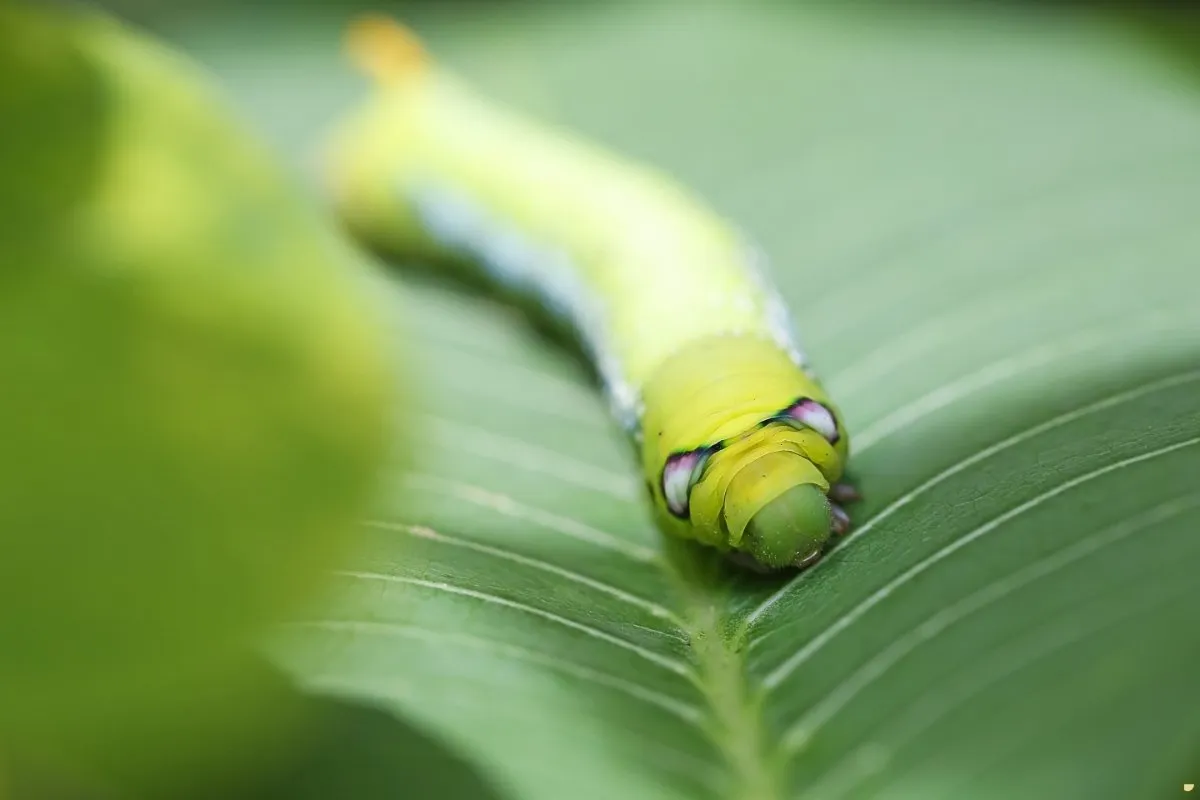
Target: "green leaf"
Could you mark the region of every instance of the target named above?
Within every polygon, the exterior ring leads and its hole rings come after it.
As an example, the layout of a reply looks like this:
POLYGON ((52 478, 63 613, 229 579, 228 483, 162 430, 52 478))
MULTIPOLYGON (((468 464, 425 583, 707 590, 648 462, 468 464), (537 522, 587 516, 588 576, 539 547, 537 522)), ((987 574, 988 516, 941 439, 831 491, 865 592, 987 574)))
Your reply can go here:
POLYGON ((297 612, 324 583, 330 560, 344 554, 392 445, 397 400, 392 362, 401 355, 380 324, 355 253, 282 175, 265 149, 246 134, 201 70, 154 40, 91 11, 20 2, 0 4, 0 461, 0 747, 6 758, 123 757, 173 774, 198 751, 226 749, 252 727, 260 735, 254 681, 244 668, 246 641, 297 612), (147 728, 173 728, 181 716, 193 730, 142 738, 147 728), (208 736, 218 719, 239 733, 208 736))
MULTIPOLYGON (((853 469, 866 495, 851 535, 825 561, 799 577, 765 580, 729 571, 700 551, 664 544, 648 520, 632 456, 574 358, 535 335, 508 309, 451 290, 415 284, 427 432, 417 474, 393 475, 396 494, 367 524, 368 544, 324 613, 288 632, 285 662, 314 689, 371 701, 436 730, 518 798, 854 798, 1173 797, 1199 774, 1200 738, 1196 559, 1200 556, 1200 268, 1200 95, 1130 33, 1080 14, 982 10, 894 15, 787 6, 640 4, 571 11, 480 9, 418 19, 443 58, 498 95, 678 174, 759 237, 770 254, 809 351, 852 426, 853 469)), ((320 118, 356 91, 331 77, 335 29, 321 30, 323 91, 279 100, 291 120, 320 118)), ((243 64, 229 67, 249 106, 277 85, 243 64)), ((316 66, 295 47, 276 66, 292 82, 316 66)), ((301 150, 280 114, 259 117, 301 150)))

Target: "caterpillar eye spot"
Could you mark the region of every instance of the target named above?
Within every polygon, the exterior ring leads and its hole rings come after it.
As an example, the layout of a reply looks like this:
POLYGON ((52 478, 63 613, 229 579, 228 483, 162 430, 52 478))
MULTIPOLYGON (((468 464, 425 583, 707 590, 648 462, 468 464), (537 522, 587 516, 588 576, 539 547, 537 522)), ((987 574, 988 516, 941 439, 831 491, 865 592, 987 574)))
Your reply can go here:
POLYGON ((781 416, 801 424, 816 431, 826 438, 831 444, 836 444, 840 438, 836 419, 832 411, 822 404, 809 398, 802 398, 785 410, 781 416))
POLYGON ((662 491, 668 509, 676 518, 687 519, 689 511, 689 498, 691 490, 702 474, 704 466, 712 452, 711 448, 702 448, 697 450, 674 454, 668 458, 662 474, 662 491))

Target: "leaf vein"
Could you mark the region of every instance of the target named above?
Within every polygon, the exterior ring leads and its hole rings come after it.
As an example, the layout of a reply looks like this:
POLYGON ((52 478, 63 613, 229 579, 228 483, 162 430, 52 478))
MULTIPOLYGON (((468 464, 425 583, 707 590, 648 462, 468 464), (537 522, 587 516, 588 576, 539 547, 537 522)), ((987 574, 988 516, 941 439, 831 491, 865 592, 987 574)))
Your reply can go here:
POLYGON ((867 687, 884 676, 889 670, 917 648, 930 642, 947 629, 971 615, 1001 600, 1024 586, 1051 575, 1134 534, 1151 525, 1164 522, 1171 517, 1200 505, 1200 494, 1192 494, 1159 505, 1086 538, 1082 539, 1054 554, 1031 564, 989 584, 966 598, 938 612, 904 634, 836 687, 790 728, 784 737, 786 750, 801 746, 867 687))
POLYGON ((1105 475, 1200 443, 1200 437, 1195 437, 1118 461, 1066 481, 1024 502, 948 544, 908 569, 869 596, 811 640, 808 644, 763 678, 763 686, 768 692, 776 687, 801 665, 809 660, 831 640, 854 623, 899 588, 944 559, 1029 510, 1080 485, 1105 475))
POLYGON ((342 570, 335 574, 366 581, 380 581, 410 585, 478 600, 482 602, 507 608, 544 619, 629 651, 658 666, 693 681, 695 677, 694 671, 684 662, 664 656, 627 640, 588 625, 552 612, 502 597, 448 583, 365 571, 342 570))
POLYGON ((647 563, 659 562, 659 555, 650 548, 630 542, 576 520, 522 503, 506 495, 471 485, 427 474, 409 473, 403 477, 410 486, 450 496, 488 509, 504 516, 532 523, 575 539, 621 553, 634 560, 647 563))
POLYGON ((1065 339, 1032 348, 1021 353, 998 360, 969 375, 937 387, 911 403, 896 409, 865 428, 855 439, 855 454, 860 455, 894 433, 931 414, 987 387, 999 383, 1023 373, 1102 346, 1112 341, 1128 339, 1134 329, 1146 332, 1159 330, 1177 319, 1173 314, 1153 314, 1140 321, 1123 327, 1119 332, 1114 332, 1111 325, 1078 333, 1065 339))
POLYGON ((426 419, 441 443, 448 444, 461 451, 548 476, 611 496, 624 501, 636 500, 636 483, 627 475, 611 471, 564 454, 517 439, 492 433, 477 427, 426 414, 426 419))
MULTIPOLYGON (((895 513, 941 483, 990 457, 1028 440, 1092 414, 1150 394, 1200 379, 1200 370, 1192 370, 1113 395, 1064 413, 1000 441, 958 462, 900 496, 865 523, 844 538, 842 548, 865 535, 895 513)), ((826 568, 831 560, 825 559, 787 583, 749 613, 742 624, 746 630, 752 629, 769 610, 815 570, 826 568)), ((764 634, 747 644, 752 649, 758 645, 770 634, 764 634)))
MULTIPOLYGON (((846 796, 846 791, 868 777, 877 768, 884 766, 890 756, 887 750, 896 750, 907 741, 936 724, 944 716, 971 699, 1015 674, 1071 646, 1079 644, 1129 619, 1151 613, 1160 608, 1178 602, 1181 597, 1191 593, 1189 589, 1166 592, 1147 601, 1144 597, 1119 605, 1120 612, 1114 615, 1075 621, 1037 637, 1033 645, 1004 654, 996 661, 989 660, 987 669, 964 689, 960 688, 937 703, 931 702, 944 687, 939 686, 916 697, 898 721, 888 729, 900 729, 907 739, 898 739, 889 749, 873 742, 859 748, 857 752, 836 762, 814 788, 822 791, 814 795, 833 799, 846 796), (844 774, 847 770, 839 767, 848 762, 859 768, 844 779, 833 771, 844 774), (824 788, 832 784, 840 791, 828 795, 824 788)), ((892 779, 898 778, 898 772, 893 772, 892 779)))
MULTIPOLYGON (((373 527, 403 533, 449 546, 462 548, 547 572, 611 596, 629 604, 643 608, 655 616, 671 622, 682 630, 683 626, 677 615, 661 605, 613 586, 541 560, 489 545, 449 536, 427 527, 379 520, 367 520, 364 524, 373 527)), ((660 631, 684 639, 682 631, 660 631)))
POLYGON ((515 645, 460 633, 450 633, 387 622, 348 620, 316 620, 294 624, 298 626, 367 635, 371 634, 407 637, 435 644, 456 645, 490 653, 515 660, 540 665, 577 678, 622 692, 634 698, 661 708, 700 728, 704 713, 697 707, 636 683, 583 665, 515 645))

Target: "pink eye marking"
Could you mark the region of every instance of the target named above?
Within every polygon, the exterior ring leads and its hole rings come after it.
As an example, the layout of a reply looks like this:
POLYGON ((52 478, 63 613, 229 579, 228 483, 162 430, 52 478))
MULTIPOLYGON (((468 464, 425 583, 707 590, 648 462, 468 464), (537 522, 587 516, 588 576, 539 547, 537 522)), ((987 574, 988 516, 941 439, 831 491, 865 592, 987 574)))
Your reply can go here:
POLYGON ((677 517, 687 518, 689 510, 689 497, 692 486, 698 481, 710 452, 706 448, 683 453, 678 453, 669 457, 663 471, 662 480, 662 491, 669 511, 677 517))
POLYGON ((783 415, 804 425, 816 431, 826 438, 832 444, 836 444, 840 437, 836 420, 832 412, 825 406, 813 400, 805 398, 794 404, 785 411, 783 415))

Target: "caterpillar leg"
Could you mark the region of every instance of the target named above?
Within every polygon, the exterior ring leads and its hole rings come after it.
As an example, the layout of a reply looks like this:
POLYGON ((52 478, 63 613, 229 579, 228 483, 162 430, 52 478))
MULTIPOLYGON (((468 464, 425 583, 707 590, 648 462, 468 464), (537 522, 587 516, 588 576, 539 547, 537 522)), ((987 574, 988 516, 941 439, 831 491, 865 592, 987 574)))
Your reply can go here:
POLYGON ((851 483, 841 482, 833 485, 829 492, 830 498, 835 502, 842 505, 854 503, 861 500, 861 493, 851 483))
POLYGON ((838 536, 844 535, 850 528, 851 524, 849 516, 844 506, 857 502, 862 499, 861 494, 856 487, 846 481, 832 485, 828 493, 832 519, 832 532, 838 536))
POLYGON ((833 533, 839 536, 844 534, 849 530, 851 522, 848 513, 836 502, 830 502, 832 520, 832 524, 831 528, 833 533))

